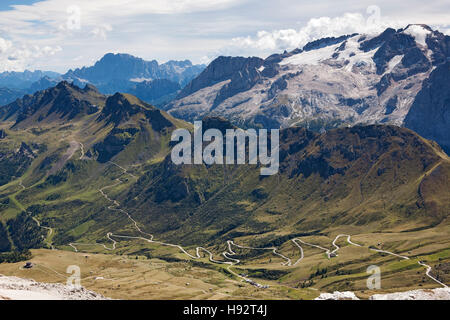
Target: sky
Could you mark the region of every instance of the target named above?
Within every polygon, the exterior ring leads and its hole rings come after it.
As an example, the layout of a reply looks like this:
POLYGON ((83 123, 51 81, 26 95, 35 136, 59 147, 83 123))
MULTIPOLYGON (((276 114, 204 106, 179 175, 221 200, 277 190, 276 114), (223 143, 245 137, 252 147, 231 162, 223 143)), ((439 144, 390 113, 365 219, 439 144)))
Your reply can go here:
POLYGON ((106 53, 128 53, 149 60, 155 59, 161 63, 171 60, 182 60, 189 59, 194 63, 207 63, 219 55, 266 56, 275 53, 300 47, 310 41, 326 36, 337 36, 356 32, 373 34, 382 31, 387 27, 401 28, 410 23, 423 23, 450 35, 450 0, 373 1, 357 0, 317 0, 313 1, 293 0, 80 0, 1 0, 0 5, 0 71, 47 70, 62 72, 79 67, 92 65, 106 53))

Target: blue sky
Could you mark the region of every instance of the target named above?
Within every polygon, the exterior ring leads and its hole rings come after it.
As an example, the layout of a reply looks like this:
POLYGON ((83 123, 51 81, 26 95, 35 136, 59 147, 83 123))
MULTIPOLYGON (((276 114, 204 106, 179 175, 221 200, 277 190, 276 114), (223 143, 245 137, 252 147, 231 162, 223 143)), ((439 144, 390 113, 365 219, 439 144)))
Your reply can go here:
POLYGON ((35 0, 2 0, 0 3, 0 10, 6 10, 11 9, 10 5, 29 5, 35 2, 38 2, 35 0))
POLYGON ((125 52, 147 59, 155 59, 162 62, 172 59, 190 59, 195 63, 206 63, 218 55, 255 55, 263 57, 273 53, 301 46, 307 42, 325 36, 335 36, 348 33, 377 33, 388 26, 403 27, 410 23, 425 23, 450 35, 450 0, 413 0, 398 2, 390 0, 371 1, 359 0, 317 0, 313 1, 291 0, 80 0, 44 0, 40 1, 20 0, 1 0, 0 5, 0 71, 8 70, 41 69, 64 72, 68 69, 92 64, 107 52, 125 52))

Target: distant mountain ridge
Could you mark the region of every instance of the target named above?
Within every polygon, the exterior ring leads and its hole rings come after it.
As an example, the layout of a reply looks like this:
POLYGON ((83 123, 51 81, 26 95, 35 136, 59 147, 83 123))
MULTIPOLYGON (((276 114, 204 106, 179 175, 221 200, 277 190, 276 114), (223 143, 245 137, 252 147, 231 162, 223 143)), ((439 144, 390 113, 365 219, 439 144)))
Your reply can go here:
POLYGON ((18 72, 12 71, 0 72, 0 87, 6 87, 12 89, 26 89, 30 87, 34 83, 45 77, 54 78, 58 77, 62 74, 57 73, 57 72, 36 70, 34 71, 25 70, 24 72, 18 72))
POLYGON ((57 85, 60 81, 65 80, 82 87, 89 83, 94 85, 104 94, 113 94, 117 92, 125 92, 135 95, 149 103, 156 104, 166 103, 175 97, 180 89, 199 74, 206 67, 202 65, 194 65, 189 60, 179 61, 169 61, 160 65, 156 60, 149 61, 127 54, 119 54, 107 53, 92 66, 74 69, 62 74, 48 71, 0 72, 0 106, 10 103, 26 94, 31 94, 57 85))
POLYGON ((78 85, 83 85, 87 83, 94 84, 103 94, 112 94, 116 92, 123 92, 134 94, 150 103, 156 103, 160 101, 166 102, 172 98, 182 87, 194 78, 204 69, 205 65, 193 65, 189 60, 179 61, 169 61, 160 65, 156 60, 147 61, 128 54, 117 53, 119 54, 108 53, 99 60, 93 66, 70 70, 62 76, 63 79, 71 81, 78 85), (162 90, 155 91, 155 86, 162 90))
POLYGON ((58 73, 50 71, 43 71, 39 70, 33 71, 26 70, 23 72, 4 72, 0 73, 0 106, 5 105, 27 94, 48 88, 57 84, 56 79, 62 76, 58 73))
POLYGON ((92 66, 80 68, 74 70, 70 70, 62 76, 66 79, 78 79, 87 80, 93 83, 105 83, 116 80, 126 80, 138 82, 142 79, 148 80, 161 79, 165 79, 184 84, 188 82, 200 72, 205 67, 201 65, 193 65, 189 60, 179 61, 169 61, 160 65, 156 60, 147 61, 128 54, 118 53, 119 54, 107 53, 92 66))

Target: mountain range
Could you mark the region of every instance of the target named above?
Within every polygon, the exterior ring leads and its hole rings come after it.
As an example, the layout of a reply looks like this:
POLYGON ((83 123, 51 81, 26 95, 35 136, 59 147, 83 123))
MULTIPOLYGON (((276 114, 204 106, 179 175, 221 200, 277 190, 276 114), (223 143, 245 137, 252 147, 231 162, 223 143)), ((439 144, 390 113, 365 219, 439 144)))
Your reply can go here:
MULTIPOLYGON (((280 134, 280 171, 276 176, 264 178, 260 176, 258 166, 252 165, 174 165, 170 159, 170 133, 177 128, 192 129, 192 125, 177 119, 129 94, 102 95, 92 84, 81 88, 64 80, 52 88, 40 91, 1 108, 0 117, 3 124, 2 147, 3 184, 13 183, 19 177, 28 190, 17 198, 24 206, 32 206, 43 201, 51 194, 58 194, 55 201, 52 196, 40 218, 47 222, 53 210, 64 204, 67 196, 86 192, 99 184, 105 184, 115 173, 110 171, 110 161, 126 167, 139 179, 129 181, 130 187, 115 195, 148 232, 156 233, 162 238, 189 244, 219 240, 223 237, 263 234, 270 238, 279 233, 298 233, 316 230, 323 232, 337 225, 349 225, 366 230, 409 230, 413 220, 415 228, 428 228, 446 221, 450 207, 447 184, 450 180, 450 164, 448 158, 438 145, 421 137, 409 129, 388 125, 373 125, 334 129, 321 134, 299 127, 284 128, 280 134)), ((78 221, 81 209, 94 219, 93 230, 100 230, 105 226, 104 215, 97 216, 102 209, 89 200, 76 211, 68 212, 63 220, 57 215, 54 226, 61 229, 55 239, 57 244, 65 245, 73 225, 62 221, 78 221)), ((203 120, 203 130, 218 128, 222 131, 235 126, 223 118, 209 117, 203 120)), ((116 221, 116 231, 126 227, 126 219, 124 225, 116 221)))
MULTIPOLYGON (((383 271, 383 291, 401 288, 436 288, 436 282, 450 284, 449 265, 450 160, 444 149, 449 146, 449 37, 422 25, 411 25, 403 29, 389 29, 376 36, 352 35, 316 40, 302 48, 265 58, 219 57, 204 69, 189 62, 172 62, 162 65, 125 55, 108 54, 93 66, 72 71, 55 78, 43 76, 28 87, 48 86, 0 107, 0 261, 30 260, 28 249, 47 248, 46 255, 61 255, 69 250, 89 252, 80 256, 85 263, 101 253, 103 263, 109 263, 112 256, 121 265, 127 256, 156 268, 183 265, 182 277, 188 274, 193 266, 205 271, 205 281, 245 279, 247 283, 237 282, 241 296, 248 296, 248 285, 272 297, 288 296, 294 298, 319 294, 318 290, 354 290, 367 295, 367 266, 378 265, 383 271), (171 159, 172 133, 181 127, 193 133, 191 120, 203 119, 202 129, 269 128, 280 128, 279 172, 271 176, 260 176, 260 165, 246 164, 174 164, 171 159), (252 279, 260 279, 271 288, 259 285, 252 279), (158 108, 146 101, 161 101, 158 108)), ((113 272, 107 278, 128 279, 128 275, 113 272)), ((182 288, 190 287, 184 278, 182 288)))
POLYGON ((55 79, 61 76, 55 72, 37 70, 32 72, 27 70, 23 72, 4 72, 0 73, 0 105, 5 105, 27 94, 33 93, 37 91, 42 90, 55 85, 55 79))
POLYGON ((159 65, 156 60, 146 61, 128 54, 116 54, 108 53, 92 66, 70 70, 64 74, 59 74, 54 72, 40 71, 8 72, 0 73, 0 106, 9 103, 26 94, 32 94, 37 91, 56 86, 61 80, 69 81, 81 86, 88 84, 94 85, 104 94, 113 94, 117 92, 126 92, 137 96, 150 103, 157 104, 162 104, 173 99, 182 87, 200 73, 204 69, 205 65, 193 65, 189 60, 177 61, 172 60, 159 65))
POLYGON ((423 25, 409 25, 405 28, 396 30, 389 28, 377 35, 354 34, 320 39, 307 44, 302 48, 280 54, 274 54, 265 59, 254 57, 218 57, 196 78, 189 83, 164 109, 174 116, 190 121, 207 115, 223 116, 239 126, 282 128, 293 126, 302 126, 314 131, 358 124, 390 124, 409 127, 425 137, 435 140, 446 150, 450 151, 450 110, 448 103, 450 64, 450 37, 423 25))

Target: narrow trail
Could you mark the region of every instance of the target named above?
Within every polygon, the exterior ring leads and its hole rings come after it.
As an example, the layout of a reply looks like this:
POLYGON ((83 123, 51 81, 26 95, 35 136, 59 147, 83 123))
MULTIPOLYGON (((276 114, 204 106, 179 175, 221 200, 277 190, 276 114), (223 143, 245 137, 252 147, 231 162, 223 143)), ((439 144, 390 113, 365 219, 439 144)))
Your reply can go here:
POLYGON ((431 266, 430 266, 426 264, 421 261, 417 262, 422 266, 426 267, 426 275, 433 280, 441 285, 446 288, 448 288, 448 286, 437 279, 430 275, 431 270, 432 270, 431 266))
POLYGON ((133 178, 138 179, 138 177, 128 172, 127 169, 126 169, 123 167, 112 161, 110 161, 108 162, 116 166, 122 170, 123 170, 123 173, 129 175, 133 178))
MULTIPOLYGON (((425 275, 428 277, 445 288, 448 288, 448 286, 437 279, 430 275, 431 270, 432 270, 431 266, 428 265, 421 261, 418 261, 418 264, 425 267, 426 269, 425 275)), ((406 260, 411 260, 409 257, 397 254, 389 251, 372 248, 369 247, 370 250, 380 253, 384 253, 390 255, 406 260)), ((351 240, 351 236, 349 235, 339 235, 342 236, 347 236, 347 242, 350 244, 355 246, 362 247, 361 245, 353 243, 351 240)), ((335 242, 337 239, 336 237, 335 242)))
POLYGON ((300 258, 292 265, 294 266, 298 264, 302 259, 303 261, 304 256, 304 252, 302 247, 295 241, 299 240, 295 238, 291 240, 299 249, 300 251, 300 258))
MULTIPOLYGON (((333 240, 332 245, 336 248, 332 251, 320 246, 305 242, 298 238, 292 239, 293 242, 298 246, 301 251, 301 257, 294 265, 303 259, 303 250, 299 244, 295 241, 298 241, 306 245, 314 247, 326 251, 328 258, 331 258, 331 254, 335 253, 341 248, 335 242, 341 237, 346 237, 347 242, 351 245, 359 247, 363 247, 362 245, 355 243, 351 241, 351 235, 340 234, 333 240)), ((426 267, 426 276, 437 283, 446 288, 448 288, 448 286, 432 276, 430 273, 432 269, 430 266, 421 261, 417 261, 419 265, 426 267)), ((409 257, 398 254, 388 251, 369 247, 369 249, 376 252, 390 255, 406 260, 410 260, 409 257)))
POLYGON ((32 214, 31 212, 27 211, 27 213, 35 222, 39 228, 41 228, 47 230, 47 237, 44 239, 46 240, 48 245, 50 246, 51 250, 56 250, 56 248, 55 248, 50 240, 51 235, 52 237, 53 232, 53 228, 50 227, 42 226, 39 220, 31 215, 32 214))
MULTIPOLYGON (((228 252, 225 253, 228 255, 236 255, 236 253, 232 250, 231 246, 234 246, 242 249, 259 250, 269 250, 273 252, 273 254, 278 256, 285 260, 287 261, 281 264, 284 265, 289 266, 293 265, 291 259, 283 255, 278 252, 276 247, 267 247, 263 248, 259 247, 254 247, 244 246, 236 244, 231 240, 227 241, 228 248, 228 252)), ((238 259, 234 259, 232 260, 239 261, 238 259)))
MULTIPOLYGON (((294 240, 299 242, 305 245, 306 245, 317 248, 323 250, 327 254, 328 258, 331 258, 331 251, 329 249, 322 247, 318 245, 312 244, 304 241, 298 238, 296 238, 292 240, 294 240)), ((297 242, 294 242, 299 248, 300 246, 297 242)), ((303 250, 302 251, 303 253, 303 250)))
POLYGON ((410 258, 406 256, 404 256, 391 252, 387 251, 374 248, 368 248, 371 250, 376 252, 383 253, 387 254, 392 255, 405 260, 409 260, 410 258))
POLYGON ((80 146, 81 156, 80 154, 79 160, 82 160, 84 158, 85 154, 84 147, 83 143, 79 142, 78 142, 80 146))

